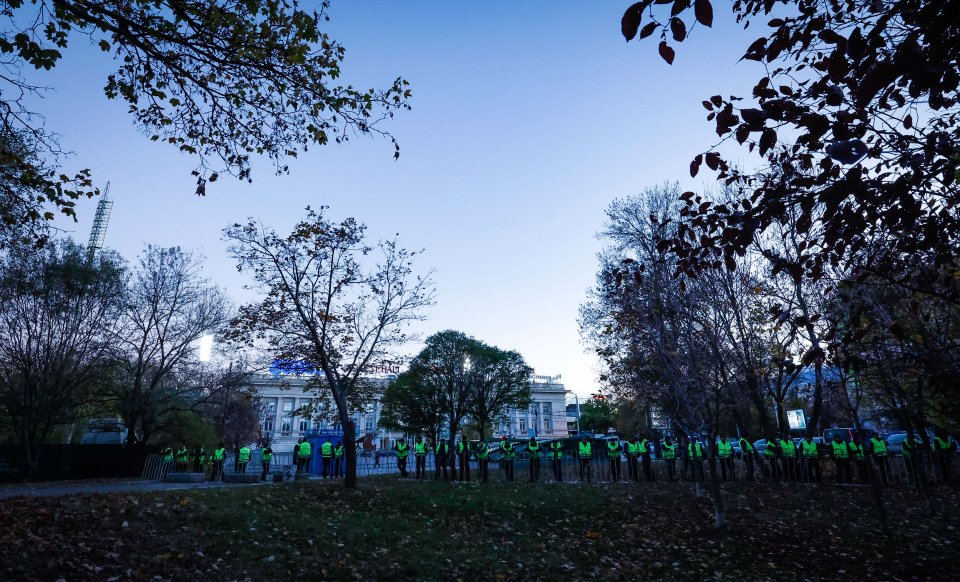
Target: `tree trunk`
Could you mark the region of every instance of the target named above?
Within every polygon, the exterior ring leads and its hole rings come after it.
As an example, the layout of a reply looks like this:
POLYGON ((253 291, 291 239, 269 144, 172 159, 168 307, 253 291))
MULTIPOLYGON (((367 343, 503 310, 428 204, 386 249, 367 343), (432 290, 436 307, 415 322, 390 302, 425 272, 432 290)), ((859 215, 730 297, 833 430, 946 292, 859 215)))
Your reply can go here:
POLYGON ((342 421, 342 425, 344 430, 345 456, 345 487, 349 489, 357 487, 357 461, 356 446, 355 427, 353 421, 348 418, 342 421))
POLYGON ((483 441, 485 437, 484 432, 485 434, 485 426, 486 424, 483 418, 478 418, 478 423, 479 437, 481 441, 483 441))
POLYGON ((710 452, 709 465, 711 492, 711 496, 714 508, 715 526, 718 529, 724 529, 726 525, 725 505, 722 494, 719 475, 717 469, 717 453, 716 442, 714 441, 709 445, 708 449, 710 452))

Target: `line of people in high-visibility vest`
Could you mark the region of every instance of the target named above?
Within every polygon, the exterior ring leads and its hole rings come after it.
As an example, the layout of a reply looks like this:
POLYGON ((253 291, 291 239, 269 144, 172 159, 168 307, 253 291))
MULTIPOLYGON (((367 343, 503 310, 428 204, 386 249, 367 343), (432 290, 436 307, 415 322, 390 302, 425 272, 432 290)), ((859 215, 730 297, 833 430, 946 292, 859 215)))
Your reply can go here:
MULTIPOLYGON (((833 460, 837 483, 851 483, 855 472, 858 481, 865 484, 868 480, 867 463, 873 459, 883 485, 890 484, 889 452, 885 441, 875 435, 864 444, 856 435, 847 443, 838 435, 822 449, 809 435, 796 443, 787 435, 768 440, 761 454, 747 436, 741 436, 737 441, 745 479, 753 480, 761 476, 770 481, 801 482, 822 482, 821 457, 833 460)), ((706 438, 698 436, 682 439, 679 444, 667 435, 656 447, 656 457, 663 461, 669 482, 680 476, 686 480, 704 480, 703 462, 715 454, 722 481, 737 480, 734 442, 725 435, 719 435, 713 448, 707 446, 706 438), (675 468, 678 460, 682 462, 681 474, 675 468)), ((611 480, 618 481, 623 477, 621 467, 622 457, 627 456, 627 479, 635 481, 646 480, 656 480, 651 462, 654 455, 654 444, 640 434, 628 440, 603 439, 602 449, 595 454, 593 442, 585 436, 581 437, 574 452, 579 462, 580 481, 592 481, 592 464, 596 456, 607 460, 611 480)), ((470 481, 471 457, 477 461, 478 481, 487 481, 490 452, 487 442, 459 439, 454 446, 446 439, 441 439, 431 448, 435 458, 434 479, 470 481)), ((498 444, 501 467, 507 480, 514 481, 514 464, 519 450, 528 461, 529 481, 534 482, 540 480, 540 465, 542 452, 550 459, 554 480, 563 481, 562 461, 565 455, 564 444, 559 440, 550 441, 544 448, 534 436, 518 446, 504 436, 498 444)), ((950 482, 950 461, 956 450, 956 442, 940 434, 931 442, 944 482, 950 482)), ((922 468, 922 444, 915 435, 909 435, 903 445, 903 456, 912 479, 916 479, 922 468)), ((413 445, 417 479, 426 478, 426 456, 431 450, 419 435, 413 445)), ((401 478, 408 477, 406 466, 411 446, 401 437, 394 445, 401 478)))
MULTIPOLYGON (((212 455, 208 456, 206 450, 201 446, 197 446, 191 454, 186 445, 182 445, 175 451, 170 447, 166 447, 160 452, 163 463, 162 479, 171 468, 176 472, 186 472, 205 473, 209 464, 211 471, 210 481, 223 480, 224 465, 226 458, 226 449, 221 441, 214 450, 212 455)), ((250 448, 244 444, 236 452, 236 471, 240 473, 246 473, 251 454, 250 448)), ((266 443, 260 450, 261 479, 265 481, 272 462, 272 449, 266 443)))

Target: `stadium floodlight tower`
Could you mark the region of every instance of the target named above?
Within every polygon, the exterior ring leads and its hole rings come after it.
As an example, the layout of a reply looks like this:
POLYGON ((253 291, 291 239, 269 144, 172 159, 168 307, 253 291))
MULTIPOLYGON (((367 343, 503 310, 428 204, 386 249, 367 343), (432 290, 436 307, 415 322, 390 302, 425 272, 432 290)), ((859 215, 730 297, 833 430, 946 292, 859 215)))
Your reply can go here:
POLYGON ((92 262, 97 252, 102 249, 105 241, 106 232, 112 210, 113 202, 109 197, 110 182, 107 182, 103 196, 99 201, 91 230, 89 241, 87 247, 87 261, 92 262))

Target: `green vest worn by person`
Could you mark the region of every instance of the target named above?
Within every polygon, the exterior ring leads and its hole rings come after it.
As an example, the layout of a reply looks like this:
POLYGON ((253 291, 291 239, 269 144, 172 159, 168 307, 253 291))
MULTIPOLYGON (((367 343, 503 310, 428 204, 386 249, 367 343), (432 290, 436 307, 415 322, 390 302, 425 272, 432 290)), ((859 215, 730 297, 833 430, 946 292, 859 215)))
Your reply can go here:
POLYGON ((644 439, 639 442, 637 446, 638 454, 643 455, 647 453, 649 449, 649 443, 648 439, 644 439))
POLYGON ((170 447, 166 447, 162 452, 162 457, 164 462, 172 462, 174 459, 173 451, 170 447))
POLYGON ((621 450, 618 441, 608 441, 606 446, 608 458, 613 459, 620 459, 621 450))
POLYGON ((245 446, 242 446, 239 451, 238 462, 245 463, 249 462, 250 458, 250 449, 245 446))
POLYGON ((343 457, 345 448, 342 442, 338 442, 334 449, 334 458, 338 459, 343 457))
POLYGON ((415 443, 414 446, 415 456, 426 456, 426 444, 421 441, 415 443))
POLYGON ((627 453, 631 456, 635 456, 639 455, 639 443, 634 441, 627 441, 627 453))
POLYGON ((481 441, 476 445, 476 455, 479 460, 486 460, 489 455, 489 451, 485 442, 481 441))
POLYGON ((549 444, 550 456, 553 459, 561 459, 563 455, 563 443, 560 441, 554 441, 549 444))
POLYGON ((310 458, 312 451, 310 443, 306 441, 300 444, 299 455, 300 459, 306 459, 310 458))
POLYGON ((913 450, 919 449, 920 443, 916 440, 911 437, 907 437, 903 442, 902 447, 902 454, 904 458, 910 458, 913 450))
POLYGON ((532 458, 536 458, 539 457, 540 445, 536 440, 532 442, 528 442, 526 448, 528 456, 532 458))
POLYGON ((440 457, 440 456, 444 457, 448 455, 449 451, 449 445, 445 442, 441 442, 437 444, 435 448, 435 452, 436 456, 440 457))
POLYGON ((796 450, 792 440, 788 438, 780 439, 780 446, 782 453, 784 457, 792 458, 796 456, 796 450))
POLYGON ((578 453, 580 458, 582 459, 586 458, 587 459, 591 458, 592 454, 592 444, 588 441, 582 441, 578 443, 578 453))
POLYGON ((500 448, 503 453, 503 459, 510 461, 514 460, 515 456, 515 452, 514 445, 510 441, 506 440, 501 444, 500 448))
POLYGON ((199 455, 200 464, 203 465, 206 463, 206 452, 204 448, 200 446, 199 453, 198 457, 199 455))
POLYGON ((328 441, 321 444, 321 456, 325 458, 331 458, 333 450, 333 445, 328 441))
POLYGON ((396 447, 397 447, 398 459, 404 459, 408 456, 409 450, 409 446, 404 442, 397 442, 396 447))
POLYGON ((703 453, 702 444, 699 442, 692 442, 688 444, 688 457, 693 460, 703 460, 703 453))
POLYGON ((661 443, 662 455, 663 459, 668 460, 672 460, 676 458, 676 443, 669 444, 665 443, 661 443))
POLYGON ((471 452, 471 448, 469 443, 465 444, 462 440, 457 442, 457 450, 459 455, 465 455, 469 456, 470 452, 471 452))
POLYGON ((269 463, 272 458, 272 449, 268 447, 264 447, 261 452, 261 463, 269 463))
POLYGON ((832 448, 833 456, 838 459, 845 459, 849 458, 849 451, 848 447, 846 443, 841 441, 841 442, 831 442, 832 448))
POLYGON ((217 462, 223 461, 225 458, 225 453, 226 449, 223 447, 218 447, 214 452, 214 461, 217 462))
POLYGON ((851 458, 852 457, 856 460, 860 461, 864 459, 864 455, 863 446, 857 444, 853 442, 847 444, 851 458))
POLYGON ((733 452, 732 443, 728 440, 721 440, 717 442, 718 457, 723 458, 728 458, 732 457, 732 450, 733 452))
POLYGON ((773 440, 769 440, 766 445, 764 449, 764 454, 766 457, 775 458, 779 449, 777 445, 773 440))
POLYGON ((755 448, 746 438, 742 437, 739 440, 741 450, 744 455, 755 453, 755 448))
POLYGON ((803 457, 807 458, 816 457, 818 456, 817 444, 812 441, 802 440, 801 443, 802 453, 803 457))
POLYGON ((871 437, 870 441, 873 454, 879 457, 887 457, 888 455, 887 447, 885 441, 882 440, 875 437, 871 437))
POLYGON ((182 447, 177 450, 176 455, 176 461, 179 463, 186 463, 188 459, 188 450, 184 447, 182 447))

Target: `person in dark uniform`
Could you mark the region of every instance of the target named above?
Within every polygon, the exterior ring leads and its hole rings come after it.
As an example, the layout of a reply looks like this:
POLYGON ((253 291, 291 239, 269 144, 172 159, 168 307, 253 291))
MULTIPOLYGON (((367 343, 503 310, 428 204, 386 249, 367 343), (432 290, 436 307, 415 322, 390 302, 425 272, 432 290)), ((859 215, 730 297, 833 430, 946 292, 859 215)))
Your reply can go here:
POLYGON ((395 447, 394 447, 397 452, 397 463, 398 469, 402 478, 407 478, 407 457, 409 453, 409 447, 402 437, 396 440, 395 447))
POLYGON ((614 438, 606 442, 606 450, 611 475, 611 479, 614 483, 619 482, 621 473, 621 456, 622 452, 619 440, 614 438))
POLYGON ((478 481, 481 482, 488 482, 489 451, 486 443, 482 440, 479 440, 475 446, 475 452, 478 462, 478 474, 479 472, 478 481))
POLYGON ((554 479, 555 481, 562 482, 563 478, 562 460, 563 458, 563 442, 558 439, 549 442, 549 452, 554 479))
POLYGON ((529 482, 538 482, 540 474, 540 447, 539 443, 535 437, 531 437, 526 446, 526 451, 529 462, 529 482))
POLYGON ((580 479, 583 483, 585 474, 587 482, 592 482, 591 466, 592 462, 592 446, 586 435, 581 435, 581 439, 578 445, 579 473, 580 479))
POLYGON ((414 446, 415 462, 415 479, 421 479, 426 477, 426 444, 423 440, 423 436, 417 436, 414 446))
POLYGON ((515 448, 512 442, 504 436, 501 438, 500 449, 502 452, 502 461, 505 475, 508 481, 514 481, 515 448))
POLYGON ((445 438, 440 438, 435 447, 435 480, 439 480, 442 471, 444 481, 448 481, 448 472, 447 467, 450 450, 449 444, 445 438))
POLYGON ((457 454, 460 465, 459 472, 459 480, 461 481, 470 482, 470 466, 471 446, 470 442, 461 437, 457 444, 457 454))

